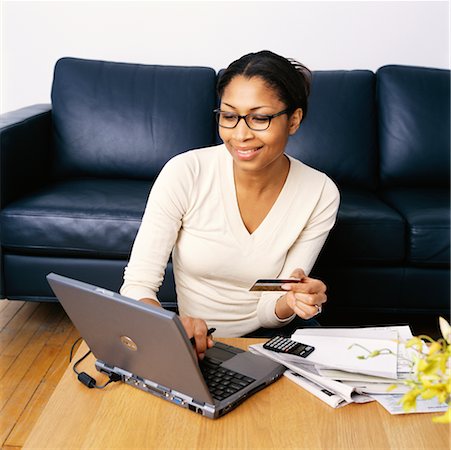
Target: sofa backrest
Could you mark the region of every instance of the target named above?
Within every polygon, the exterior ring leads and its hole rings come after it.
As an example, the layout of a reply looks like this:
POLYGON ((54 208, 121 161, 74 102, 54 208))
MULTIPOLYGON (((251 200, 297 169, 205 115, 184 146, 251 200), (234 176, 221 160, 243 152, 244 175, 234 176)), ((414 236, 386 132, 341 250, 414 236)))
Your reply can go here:
POLYGON ((449 186, 450 148, 450 74, 448 70, 392 65, 380 67, 377 73, 377 99, 379 115, 380 168, 382 187, 399 186, 449 186))
POLYGON ((296 134, 289 139, 287 152, 305 163, 326 173, 340 185, 361 187, 367 189, 375 189, 377 181, 377 141, 375 103, 375 76, 373 72, 364 70, 315 71, 312 75, 312 83, 307 116, 296 134))
POLYGON ((148 65, 106 62, 62 57, 56 64, 52 89, 52 114, 54 126, 55 165, 54 170, 57 177, 74 176, 113 177, 153 179, 171 157, 188 149, 210 145, 215 142, 214 119, 216 73, 212 68, 148 65))

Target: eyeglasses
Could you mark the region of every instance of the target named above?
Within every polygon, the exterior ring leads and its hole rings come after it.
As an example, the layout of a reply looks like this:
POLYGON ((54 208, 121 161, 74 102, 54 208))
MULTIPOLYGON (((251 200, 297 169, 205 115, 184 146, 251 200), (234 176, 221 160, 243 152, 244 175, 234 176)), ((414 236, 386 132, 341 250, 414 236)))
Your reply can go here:
POLYGON ((219 126, 223 128, 232 129, 236 127, 241 119, 245 119, 244 120, 246 124, 251 130, 258 131, 263 131, 269 128, 272 119, 281 115, 288 113, 289 109, 284 110, 272 115, 260 114, 251 113, 246 115, 239 115, 235 113, 231 112, 221 111, 219 108, 213 111, 216 115, 216 120, 219 126))

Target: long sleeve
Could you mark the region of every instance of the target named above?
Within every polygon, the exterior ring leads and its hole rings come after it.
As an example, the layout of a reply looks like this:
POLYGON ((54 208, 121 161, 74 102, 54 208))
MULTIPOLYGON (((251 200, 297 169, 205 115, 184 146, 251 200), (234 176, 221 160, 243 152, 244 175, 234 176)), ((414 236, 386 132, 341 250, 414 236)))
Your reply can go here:
MULTIPOLYGON (((338 190, 335 185, 329 178, 325 177, 325 183, 317 204, 306 226, 302 231, 293 246, 289 249, 284 266, 278 277, 283 278, 288 278, 295 268, 301 268, 308 276, 325 242, 330 231, 334 225, 339 205, 340 198, 338 190)), ((282 326, 293 319, 295 315, 285 319, 279 319, 275 313, 275 305, 281 293, 269 293, 263 293, 258 304, 257 311, 258 316, 261 326, 269 328, 282 326)))
POLYGON ((188 199, 190 195, 188 183, 190 178, 185 176, 182 158, 175 158, 167 163, 156 180, 151 190, 141 224, 132 249, 130 260, 125 270, 124 277, 124 282, 121 288, 121 294, 138 300, 142 298, 152 298, 158 300, 157 293, 162 283, 166 266, 170 255, 178 236, 182 221, 188 207, 188 199))

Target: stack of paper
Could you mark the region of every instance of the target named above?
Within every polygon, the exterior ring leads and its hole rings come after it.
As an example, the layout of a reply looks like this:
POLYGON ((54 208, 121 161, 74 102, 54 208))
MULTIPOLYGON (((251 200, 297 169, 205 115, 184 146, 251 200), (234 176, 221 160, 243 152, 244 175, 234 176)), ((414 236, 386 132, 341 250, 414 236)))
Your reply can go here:
MULTIPOLYGON (((329 405, 335 408, 351 403, 362 403, 376 400, 392 414, 404 413, 399 404, 402 395, 409 390, 400 382, 409 376, 412 354, 410 349, 406 349, 403 343, 413 337, 409 325, 404 326, 349 328, 308 328, 298 329, 290 339, 315 347, 314 351, 305 358, 279 353, 264 349, 262 344, 251 345, 249 351, 266 356, 286 366, 287 370, 284 375, 329 405), (373 351, 381 351, 377 357, 368 357, 373 351), (398 386, 388 394, 389 387, 394 384, 398 386)), ((446 411, 447 404, 439 405, 431 402, 423 401, 418 403, 416 412, 446 411)))

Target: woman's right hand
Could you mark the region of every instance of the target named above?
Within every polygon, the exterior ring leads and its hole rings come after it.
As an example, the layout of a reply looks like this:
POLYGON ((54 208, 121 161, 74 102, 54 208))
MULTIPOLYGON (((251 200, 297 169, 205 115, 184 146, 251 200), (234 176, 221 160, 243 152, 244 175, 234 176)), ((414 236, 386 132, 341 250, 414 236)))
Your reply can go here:
POLYGON ((201 361, 205 357, 205 353, 207 349, 213 347, 214 343, 211 337, 207 335, 208 329, 206 322, 204 320, 190 317, 180 317, 182 323, 189 338, 194 337, 195 341, 195 350, 198 357, 201 361))
MULTIPOLYGON (((206 322, 203 320, 190 317, 179 317, 184 327, 187 334, 190 339, 194 337, 195 343, 195 348, 198 358, 202 360, 204 357, 207 349, 213 347, 214 343, 211 336, 207 335, 208 329, 206 322)), ((139 300, 144 303, 149 304, 155 306, 161 307, 161 305, 156 299, 148 298, 143 298, 139 300)))

